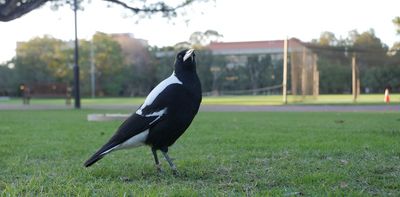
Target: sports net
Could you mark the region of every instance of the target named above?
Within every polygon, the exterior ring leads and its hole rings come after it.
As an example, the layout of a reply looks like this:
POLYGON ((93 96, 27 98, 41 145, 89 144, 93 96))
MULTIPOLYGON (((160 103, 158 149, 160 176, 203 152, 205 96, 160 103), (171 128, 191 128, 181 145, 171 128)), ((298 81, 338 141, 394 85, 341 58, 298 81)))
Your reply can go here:
MULTIPOLYGON (((212 90, 207 92, 205 95, 282 95, 282 92, 284 40, 276 40, 274 41, 238 42, 226 43, 211 43, 210 48, 214 56, 214 64, 211 68, 213 79, 212 90)), ((319 75, 317 63, 318 59, 318 55, 308 48, 300 41, 296 39, 290 39, 288 42, 288 57, 287 88, 288 94, 298 97, 297 100, 305 98, 309 96, 317 97, 319 93, 319 75)))
POLYGON ((319 81, 318 58, 317 54, 302 44, 301 42, 290 40, 288 43, 288 57, 289 61, 288 68, 288 94, 293 95, 295 100, 301 100, 313 98, 316 99, 319 94, 319 81))

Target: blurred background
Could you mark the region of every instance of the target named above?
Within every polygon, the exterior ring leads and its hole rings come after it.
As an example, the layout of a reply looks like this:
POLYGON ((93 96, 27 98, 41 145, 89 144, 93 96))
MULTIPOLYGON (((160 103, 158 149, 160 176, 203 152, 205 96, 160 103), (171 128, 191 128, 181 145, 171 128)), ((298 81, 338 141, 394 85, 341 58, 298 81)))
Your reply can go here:
MULTIPOLYGON (((166 1, 164 4, 178 9, 164 9, 158 1, 83 1, 79 3, 77 26, 79 43, 80 91, 82 97, 90 98, 107 97, 143 97, 163 79, 172 73, 175 53, 181 49, 191 47, 197 49, 198 72, 205 96, 238 95, 282 95, 283 80, 285 40, 287 40, 287 94, 303 98, 309 96, 316 99, 320 94, 382 94, 386 89, 398 93, 400 89, 400 22, 399 1, 319 1, 315 0, 299 1, 263 1, 259 0, 239 1, 220 0, 174 1, 166 1), (159 10, 155 12, 136 12, 131 9, 137 7, 159 10)), ((0 23, 0 97, 5 98, 21 97, 27 87, 32 98, 61 98, 73 95, 74 39, 74 22, 73 1, 63 0, 44 1, 40 6, 20 17, 0 23)), ((20 7, 32 1, 18 1, 20 7)), ((9 1, 2 0, 0 6, 4 7, 9 1)))

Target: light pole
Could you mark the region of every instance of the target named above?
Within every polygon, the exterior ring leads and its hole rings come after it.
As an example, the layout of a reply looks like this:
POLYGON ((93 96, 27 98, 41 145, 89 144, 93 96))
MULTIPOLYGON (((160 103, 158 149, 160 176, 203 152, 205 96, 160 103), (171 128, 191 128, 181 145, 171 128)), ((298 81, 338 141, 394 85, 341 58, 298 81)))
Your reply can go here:
POLYGON ((74 72, 74 99, 75 109, 80 109, 81 106, 80 101, 80 94, 79 73, 79 67, 78 63, 79 58, 78 53, 78 47, 77 28, 77 10, 78 6, 77 4, 77 0, 74 0, 74 10, 75 28, 75 37, 74 64, 73 70, 74 72))

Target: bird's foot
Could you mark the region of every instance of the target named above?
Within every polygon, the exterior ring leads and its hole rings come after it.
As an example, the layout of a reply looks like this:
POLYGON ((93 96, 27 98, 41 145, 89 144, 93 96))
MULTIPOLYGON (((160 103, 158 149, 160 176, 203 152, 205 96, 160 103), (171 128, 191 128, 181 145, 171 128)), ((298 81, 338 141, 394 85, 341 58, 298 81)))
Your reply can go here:
POLYGON ((175 176, 179 176, 179 173, 177 169, 175 168, 176 169, 172 169, 173 175, 175 176))
POLYGON ((164 173, 163 169, 162 169, 160 164, 156 165, 157 172, 160 173, 164 173))

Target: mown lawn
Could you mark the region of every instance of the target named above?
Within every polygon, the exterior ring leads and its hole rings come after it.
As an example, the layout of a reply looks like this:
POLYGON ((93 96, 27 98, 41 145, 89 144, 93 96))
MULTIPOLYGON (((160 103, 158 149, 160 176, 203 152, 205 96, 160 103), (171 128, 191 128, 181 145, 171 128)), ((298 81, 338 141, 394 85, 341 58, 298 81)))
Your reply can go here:
POLYGON ((166 162, 162 160, 165 173, 156 173, 150 149, 146 147, 112 153, 90 168, 82 167, 84 161, 110 137, 121 122, 88 122, 85 117, 90 113, 120 113, 121 111, 65 110, 48 110, 46 111, 0 111, 0 196, 122 196, 126 195, 137 196, 168 196, 175 195, 182 196, 213 195, 222 196, 267 195, 292 196, 296 195, 317 196, 373 196, 400 195, 400 112, 339 113, 315 112, 243 112, 239 113, 201 112, 197 117, 190 128, 170 150, 170 155, 174 158, 180 172, 180 176, 173 176, 166 162))

